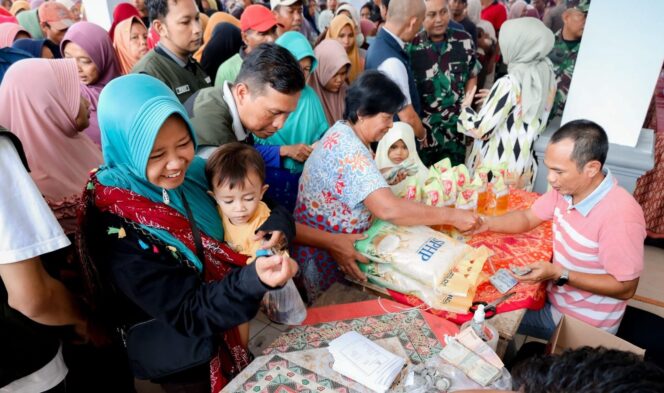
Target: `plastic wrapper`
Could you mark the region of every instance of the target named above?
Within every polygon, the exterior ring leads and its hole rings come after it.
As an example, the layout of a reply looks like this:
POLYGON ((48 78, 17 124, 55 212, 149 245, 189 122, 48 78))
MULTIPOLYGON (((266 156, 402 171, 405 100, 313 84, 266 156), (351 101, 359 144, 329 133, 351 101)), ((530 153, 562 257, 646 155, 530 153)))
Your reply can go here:
POLYGON ((515 185, 518 181, 519 176, 517 172, 509 170, 508 163, 502 163, 494 168, 494 172, 499 172, 503 178, 506 185, 515 185))
POLYGON ((443 189, 443 206, 451 207, 455 204, 457 196, 457 188, 455 176, 452 170, 447 172, 440 174, 439 181, 443 189))
POLYGON ((416 176, 411 176, 405 180, 406 184, 405 191, 404 195, 398 195, 398 196, 407 200, 416 201, 418 202, 421 201, 421 190, 416 176))
POLYGON ((473 187, 468 187, 462 191, 458 193, 455 205, 456 209, 470 210, 474 210, 477 208, 478 198, 478 190, 473 187))
POLYGON ((264 296, 261 304, 265 313, 270 320, 277 323, 288 325, 300 325, 307 315, 306 307, 292 279, 290 279, 282 288, 268 291, 264 296))
POLYGON ((468 169, 464 164, 453 167, 456 180, 456 184, 458 189, 463 189, 469 184, 471 180, 468 169))
POLYGON ((387 182, 391 184, 396 178, 400 172, 405 172, 408 176, 412 176, 418 173, 418 165, 412 159, 408 158, 399 164, 391 167, 387 168, 387 171, 383 173, 383 177, 385 178, 387 182))
MULTIPOLYGON (((477 264, 481 267, 490 254, 487 249, 476 249, 425 226, 400 227, 383 221, 377 220, 366 233, 367 238, 357 242, 355 248, 376 264, 374 273, 395 284, 400 282, 400 286, 390 286, 390 288, 407 293, 424 287, 433 292, 434 297, 443 298, 436 295, 447 295, 451 294, 466 295, 475 284, 469 280, 462 283, 461 275, 449 275, 458 266, 465 266, 469 264, 477 264), (406 277, 419 283, 406 282, 406 277), (398 272, 405 277, 399 277, 393 275, 398 272), (389 269, 381 265, 389 265, 389 269)), ((433 299, 431 305, 442 303, 433 299)))
POLYGON ((443 188, 438 178, 434 178, 430 177, 425 183, 423 188, 424 196, 424 201, 427 205, 435 207, 439 207, 443 206, 443 188))
POLYGON ((475 175, 480 177, 480 178, 485 185, 488 184, 489 180, 489 174, 491 171, 491 169, 487 167, 482 165, 475 170, 475 175))
MULTIPOLYGON (((287 325, 298 325, 306 318, 307 314, 306 307, 292 279, 289 279, 287 283, 281 288, 268 291, 264 296, 261 303, 261 307, 269 319, 274 322, 287 325)), ((282 253, 274 249, 270 250, 259 250, 256 257, 263 256, 268 256, 282 253)), ((283 252, 283 256, 290 257, 287 252, 283 252)))
POLYGON ((468 377, 459 369, 446 361, 439 356, 434 356, 425 362, 425 367, 437 370, 440 375, 444 375, 449 379, 451 384, 447 392, 453 392, 462 390, 483 389, 490 389, 502 391, 512 391, 512 379, 510 373, 503 367, 497 379, 485 387, 479 384, 468 377))
POLYGON ((444 158, 438 162, 433 165, 433 169, 434 168, 441 174, 442 174, 452 169, 451 160, 448 158, 444 158))
POLYGON ((479 192, 486 190, 487 186, 487 181, 483 180, 479 173, 476 173, 471 183, 470 182, 470 187, 474 188, 475 189, 479 192))
POLYGON ((502 175, 497 175, 499 176, 494 175, 494 178, 492 182, 492 191, 495 196, 498 197, 504 196, 509 194, 509 189, 502 175))

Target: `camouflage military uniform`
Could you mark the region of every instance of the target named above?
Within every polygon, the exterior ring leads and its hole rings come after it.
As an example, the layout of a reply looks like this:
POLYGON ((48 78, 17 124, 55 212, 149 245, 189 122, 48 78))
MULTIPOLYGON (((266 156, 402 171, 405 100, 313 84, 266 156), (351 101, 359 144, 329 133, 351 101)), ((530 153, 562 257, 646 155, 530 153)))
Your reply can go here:
MULTIPOLYGON (((578 54, 581 40, 575 41, 567 41, 562 38, 562 29, 556 33, 554 46, 548 57, 552 62, 554 66, 554 72, 556 76, 557 88, 554 104, 549 117, 562 116, 565 106, 574 68, 578 54)), ((590 6, 591 0, 566 0, 566 9, 575 9, 587 15, 590 6)))
POLYGON ((551 117, 558 116, 562 116, 566 101, 581 41, 567 41, 562 38, 562 30, 555 35, 555 43, 553 48, 548 57, 552 62, 554 66, 554 72, 556 76, 557 88, 555 99, 554 106, 551 112, 551 117))
POLYGON ((427 133, 425 147, 420 149, 419 154, 425 165, 429 166, 445 157, 449 157, 455 165, 465 162, 466 146, 466 137, 455 130, 467 81, 478 74, 481 68, 471 36, 464 31, 448 28, 445 40, 439 43, 432 42, 425 31, 421 32, 406 49, 410 57, 412 69, 422 104, 422 121, 427 133))

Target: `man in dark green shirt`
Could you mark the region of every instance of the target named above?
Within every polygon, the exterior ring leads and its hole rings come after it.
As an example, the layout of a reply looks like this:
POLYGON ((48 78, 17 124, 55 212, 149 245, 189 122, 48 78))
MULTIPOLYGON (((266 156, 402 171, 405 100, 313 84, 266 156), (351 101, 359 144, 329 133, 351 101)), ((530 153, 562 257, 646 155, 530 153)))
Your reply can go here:
POLYGON ((142 58, 131 71, 135 73, 143 73, 153 76, 168 85, 175 93, 182 104, 193 94, 200 89, 212 86, 212 81, 199 64, 192 56, 200 47, 202 43, 202 30, 199 18, 199 12, 194 0, 151 0, 148 4, 152 26, 160 36, 160 40, 156 47, 142 58))

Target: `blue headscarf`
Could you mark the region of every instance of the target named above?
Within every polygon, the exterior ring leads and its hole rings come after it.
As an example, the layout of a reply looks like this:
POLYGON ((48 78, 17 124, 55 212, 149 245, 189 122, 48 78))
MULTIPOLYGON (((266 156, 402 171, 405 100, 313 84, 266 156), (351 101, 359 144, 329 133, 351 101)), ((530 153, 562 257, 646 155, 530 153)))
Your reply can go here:
POLYGON ((9 47, 0 48, 0 83, 1 83, 7 70, 8 70, 11 65, 18 61, 31 58, 30 54, 22 50, 9 47))
MULTIPOLYGON (((319 140, 329 127, 322 105, 318 96, 310 86, 305 85, 300 97, 295 111, 289 115, 282 128, 275 134, 265 139, 255 138, 257 144, 282 146, 302 143, 310 145, 319 140)), ((286 49, 299 61, 310 56, 312 60, 310 75, 316 69, 318 62, 310 43, 301 33, 289 31, 279 37, 275 42, 286 49)), ((303 169, 303 163, 297 161, 287 157, 283 161, 283 167, 294 173, 301 173, 303 169)))
POLYGON ((42 48, 45 46, 50 49, 53 54, 54 58, 61 58, 60 50, 58 45, 47 39, 27 39, 23 38, 15 41, 12 46, 13 48, 22 50, 29 53, 36 58, 42 58, 42 48))
MULTIPOLYGON (((122 188, 131 191, 158 203, 163 203, 162 189, 149 182, 146 173, 149 156, 162 125, 171 115, 178 115, 186 122, 195 147, 197 145, 194 132, 185 109, 170 89, 160 81, 150 76, 142 74, 131 74, 114 79, 103 89, 99 99, 98 114, 104 163, 96 176, 102 185, 122 188)), ((168 190, 170 201, 169 206, 186 216, 186 212, 181 195, 184 194, 193 213, 196 225, 202 232, 219 241, 223 241, 222 223, 214 201, 207 193, 208 185, 205 175, 205 162, 196 156, 187 170, 183 184, 176 189, 168 190)), ((167 231, 143 225, 143 229, 168 244, 175 246, 185 257, 202 271, 202 263, 192 251, 167 231)))

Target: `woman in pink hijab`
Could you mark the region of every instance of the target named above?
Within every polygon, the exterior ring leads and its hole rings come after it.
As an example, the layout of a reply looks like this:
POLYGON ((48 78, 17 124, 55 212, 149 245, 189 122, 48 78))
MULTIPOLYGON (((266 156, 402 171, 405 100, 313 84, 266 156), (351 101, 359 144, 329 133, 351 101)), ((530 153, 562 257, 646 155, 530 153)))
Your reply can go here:
POLYGON ((33 179, 63 227, 66 233, 72 233, 76 227, 76 208, 87 181, 89 171, 103 163, 100 149, 82 131, 88 126, 88 104, 80 91, 75 60, 26 59, 12 65, 6 74, 0 87, 0 100, 4 108, 0 113, 0 124, 9 129, 22 141, 33 179))
POLYGON ((67 30, 60 47, 63 57, 76 59, 81 86, 81 93, 90 103, 90 126, 84 131, 97 145, 101 145, 100 132, 97 120, 97 104, 99 95, 104 86, 120 74, 115 52, 111 41, 107 32, 96 24, 85 22, 78 22, 67 30))
POLYGON ((11 47, 16 40, 24 38, 31 38, 30 34, 23 28, 19 25, 15 23, 0 23, 0 48, 11 47))

